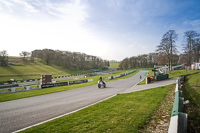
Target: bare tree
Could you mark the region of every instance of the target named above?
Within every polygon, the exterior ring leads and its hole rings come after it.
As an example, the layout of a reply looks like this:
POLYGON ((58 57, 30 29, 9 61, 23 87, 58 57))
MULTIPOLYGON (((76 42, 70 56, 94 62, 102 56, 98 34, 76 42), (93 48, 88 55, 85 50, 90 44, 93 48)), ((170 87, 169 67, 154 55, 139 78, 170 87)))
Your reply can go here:
POLYGON ((184 34, 184 38, 186 43, 182 45, 184 46, 183 47, 188 56, 187 61, 187 65, 189 65, 190 67, 191 63, 195 60, 193 59, 192 59, 194 54, 196 53, 197 56, 199 53, 198 49, 199 47, 199 35, 196 31, 190 30, 191 31, 186 31, 184 34))
POLYGON ((161 40, 160 45, 157 46, 157 50, 156 51, 163 54, 167 57, 168 60, 169 70, 172 70, 172 64, 173 58, 173 54, 176 54, 178 51, 175 44, 177 39, 177 35, 175 31, 176 30, 170 30, 164 34, 161 40))
POLYGON ((8 66, 8 56, 7 51, 3 50, 4 51, 0 51, 0 66, 4 67, 8 66))
POLYGON ((32 54, 26 51, 23 51, 19 54, 22 58, 23 56, 23 61, 26 62, 27 61, 27 57, 28 57, 32 54))
POLYGON ((195 39, 192 51, 193 51, 194 57, 194 61, 196 62, 200 62, 200 38, 196 38, 198 39, 195 39))

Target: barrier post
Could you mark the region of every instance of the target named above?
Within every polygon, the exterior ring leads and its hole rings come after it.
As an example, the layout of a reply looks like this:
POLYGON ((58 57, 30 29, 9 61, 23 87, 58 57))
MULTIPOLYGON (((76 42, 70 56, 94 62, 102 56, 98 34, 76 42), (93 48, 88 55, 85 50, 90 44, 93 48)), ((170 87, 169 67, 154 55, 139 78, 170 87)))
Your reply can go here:
POLYGON ((26 86, 26 90, 30 90, 30 86, 26 86))
POLYGON ((16 89, 14 86, 12 89, 11 87, 11 92, 15 92, 15 88, 16 89))

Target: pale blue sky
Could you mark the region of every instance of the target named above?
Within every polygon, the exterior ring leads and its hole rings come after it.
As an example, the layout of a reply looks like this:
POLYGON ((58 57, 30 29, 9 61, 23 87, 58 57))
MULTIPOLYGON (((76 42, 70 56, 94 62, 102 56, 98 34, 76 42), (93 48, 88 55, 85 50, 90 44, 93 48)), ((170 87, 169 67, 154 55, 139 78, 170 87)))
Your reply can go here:
POLYGON ((119 61, 127 57, 136 56, 142 54, 147 54, 151 52, 154 52, 162 37, 168 30, 175 30, 178 35, 178 40, 176 44, 181 53, 181 45, 183 42, 183 33, 188 30, 193 30, 200 32, 200 0, 55 0, 0 0, 0 51, 6 50, 10 56, 19 56, 20 51, 26 51, 30 52, 33 50, 47 48, 57 50, 63 50, 75 52, 82 52, 91 55, 99 56, 104 59, 119 61))

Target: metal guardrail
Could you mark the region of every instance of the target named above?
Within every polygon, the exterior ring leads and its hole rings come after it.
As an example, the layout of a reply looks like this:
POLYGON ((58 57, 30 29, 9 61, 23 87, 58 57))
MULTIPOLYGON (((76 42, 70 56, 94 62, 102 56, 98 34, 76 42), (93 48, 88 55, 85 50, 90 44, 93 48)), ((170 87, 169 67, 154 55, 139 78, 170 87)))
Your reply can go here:
POLYGON ((130 71, 126 73, 119 75, 112 76, 108 77, 109 80, 121 77, 125 76, 132 73, 136 71, 137 70, 134 70, 130 71))
POLYGON ((0 94, 10 93, 17 92, 26 91, 38 89, 47 88, 60 86, 64 86, 69 85, 76 84, 89 82, 93 82, 93 79, 89 79, 85 80, 80 80, 65 82, 55 83, 49 84, 39 85, 38 87, 34 88, 30 88, 30 85, 26 85, 22 87, 24 87, 24 89, 18 90, 15 89, 19 87, 20 86, 16 87, 11 87, 9 90, 11 91, 0 92, 0 94))
POLYGON ((187 114, 185 113, 183 113, 184 103, 183 105, 184 98, 182 96, 182 92, 181 90, 182 84, 184 80, 184 76, 182 76, 176 81, 175 96, 172 112, 171 116, 170 125, 168 131, 168 133, 187 133, 187 114))
MULTIPOLYGON (((97 72, 89 73, 79 74, 69 75, 61 76, 53 77, 52 79, 67 78, 67 77, 80 76, 89 74, 100 75, 105 75, 111 73, 113 71, 115 70, 113 70, 111 71, 97 72)), ((40 81, 40 79, 30 79, 28 80, 22 80, 14 81, 10 81, 10 83, 4 82, 6 83, 2 83, 2 85, 11 85, 19 83, 29 82, 36 81, 40 81)))

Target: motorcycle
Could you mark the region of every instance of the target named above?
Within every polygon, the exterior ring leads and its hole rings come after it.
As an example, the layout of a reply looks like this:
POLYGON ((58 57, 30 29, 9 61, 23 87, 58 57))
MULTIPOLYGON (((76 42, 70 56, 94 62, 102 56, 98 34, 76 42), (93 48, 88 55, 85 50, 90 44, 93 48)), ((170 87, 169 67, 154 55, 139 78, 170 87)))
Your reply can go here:
POLYGON ((98 88, 106 88, 106 85, 104 81, 98 81, 98 88))

